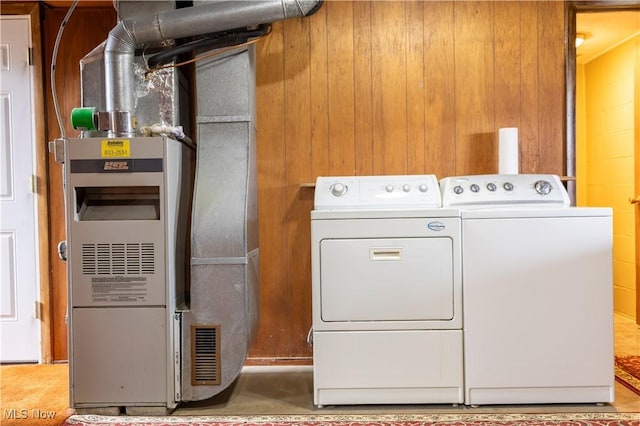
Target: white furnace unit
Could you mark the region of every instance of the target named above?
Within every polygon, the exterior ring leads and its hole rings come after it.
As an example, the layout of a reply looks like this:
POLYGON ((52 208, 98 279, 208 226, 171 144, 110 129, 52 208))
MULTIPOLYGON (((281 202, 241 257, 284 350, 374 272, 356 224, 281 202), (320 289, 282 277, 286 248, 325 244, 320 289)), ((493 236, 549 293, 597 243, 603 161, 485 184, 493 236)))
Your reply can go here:
POLYGON ((311 213, 314 389, 314 402, 317 406, 339 404, 448 403, 463 403, 462 293, 460 247, 460 219, 458 210, 441 209, 441 200, 437 179, 432 175, 413 176, 318 177, 315 191, 315 208, 311 213))
POLYGON ((612 402, 614 397, 613 337, 612 226, 611 208, 569 208, 569 198, 559 178, 553 175, 481 175, 444 178, 441 182, 443 206, 461 209, 464 303, 465 403, 469 405, 499 404, 612 402))

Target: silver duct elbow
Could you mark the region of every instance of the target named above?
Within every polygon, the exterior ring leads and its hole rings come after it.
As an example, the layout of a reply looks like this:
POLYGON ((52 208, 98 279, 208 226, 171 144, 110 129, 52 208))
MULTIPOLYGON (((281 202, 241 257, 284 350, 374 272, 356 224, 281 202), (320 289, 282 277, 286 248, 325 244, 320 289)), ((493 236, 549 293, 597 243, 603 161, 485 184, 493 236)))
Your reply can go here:
POLYGON ((134 91, 133 65, 135 48, 135 41, 127 30, 126 26, 121 22, 111 31, 105 45, 104 56, 105 68, 105 104, 109 118, 109 136, 123 136, 128 137, 136 135, 132 119, 133 112, 135 108, 133 95, 134 91))
POLYGON ((189 37, 250 26, 269 23, 294 17, 308 16, 316 11, 322 0, 242 0, 238 1, 216 1, 209 4, 159 13, 149 17, 131 18, 121 21, 110 33, 105 46, 104 58, 105 64, 105 94, 107 111, 111 117, 111 136, 132 136, 135 132, 132 122, 135 107, 134 94, 134 72, 133 67, 135 50, 148 44, 189 37))

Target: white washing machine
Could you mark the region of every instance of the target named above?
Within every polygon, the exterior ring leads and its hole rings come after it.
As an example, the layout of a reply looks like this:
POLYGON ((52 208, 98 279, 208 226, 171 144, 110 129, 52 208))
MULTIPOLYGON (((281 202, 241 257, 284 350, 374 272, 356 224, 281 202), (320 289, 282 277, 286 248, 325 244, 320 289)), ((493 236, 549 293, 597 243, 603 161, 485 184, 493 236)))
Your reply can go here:
POLYGON ((319 405, 360 404, 463 403, 462 295, 460 251, 460 216, 456 209, 442 209, 438 183, 434 175, 414 176, 320 177, 316 181, 315 208, 311 214, 314 387, 314 404, 319 405))
POLYGON ((462 221, 465 401, 467 405, 542 403, 606 403, 614 400, 612 246, 612 213, 610 208, 569 208, 569 198, 558 177, 551 175, 482 175, 444 178, 441 182, 443 206, 460 208, 462 221))

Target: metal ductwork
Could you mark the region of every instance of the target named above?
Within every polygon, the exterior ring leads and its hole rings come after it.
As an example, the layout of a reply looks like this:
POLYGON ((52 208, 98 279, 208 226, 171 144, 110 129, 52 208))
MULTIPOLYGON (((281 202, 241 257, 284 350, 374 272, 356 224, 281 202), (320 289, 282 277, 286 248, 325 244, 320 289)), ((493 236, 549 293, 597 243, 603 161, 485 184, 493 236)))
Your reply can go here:
POLYGON ((147 17, 124 18, 110 33, 104 49, 106 110, 112 115, 111 122, 119 128, 112 128, 111 133, 115 136, 131 136, 135 133, 130 116, 135 109, 134 92, 134 76, 133 67, 135 50, 152 44, 171 41, 177 39, 268 23, 290 18, 308 16, 317 10, 322 0, 244 0, 240 1, 218 1, 188 8, 156 13, 147 17))
POLYGON ((255 78, 255 44, 230 43, 235 48, 199 59, 192 71, 173 66, 148 72, 149 54, 174 60, 176 51, 184 52, 195 43, 250 37, 267 24, 279 20, 310 15, 318 9, 322 0, 252 0, 222 1, 194 0, 191 7, 176 10, 176 1, 119 1, 118 12, 122 20, 111 32, 108 39, 81 60, 82 105, 72 123, 83 136, 63 141, 67 188, 67 236, 69 243, 70 404, 76 411, 95 414, 163 414, 183 402, 208 399, 227 389, 241 373, 257 327, 259 307, 258 283, 259 268, 255 78), (189 141, 196 134, 197 145, 189 141))

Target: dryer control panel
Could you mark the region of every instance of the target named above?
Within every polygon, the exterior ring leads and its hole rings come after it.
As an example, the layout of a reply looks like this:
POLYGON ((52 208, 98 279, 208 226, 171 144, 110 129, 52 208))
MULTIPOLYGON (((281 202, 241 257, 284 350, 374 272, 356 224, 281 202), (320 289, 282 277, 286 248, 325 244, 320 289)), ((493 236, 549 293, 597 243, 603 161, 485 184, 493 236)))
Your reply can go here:
POLYGON ((440 187, 443 199, 443 207, 511 205, 531 205, 561 207, 567 207, 570 203, 569 195, 557 175, 541 174, 516 174, 504 175, 497 174, 493 175, 476 175, 449 177, 440 180, 440 187))
POLYGON ((437 178, 433 175, 395 175, 391 176, 354 176, 318 177, 316 181, 315 194, 315 209, 321 210, 334 209, 358 209, 431 208, 441 207, 441 196, 437 178))

